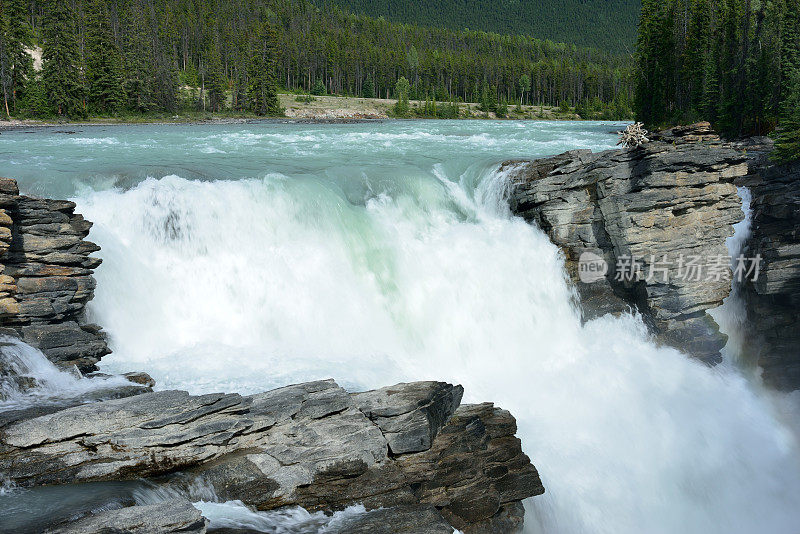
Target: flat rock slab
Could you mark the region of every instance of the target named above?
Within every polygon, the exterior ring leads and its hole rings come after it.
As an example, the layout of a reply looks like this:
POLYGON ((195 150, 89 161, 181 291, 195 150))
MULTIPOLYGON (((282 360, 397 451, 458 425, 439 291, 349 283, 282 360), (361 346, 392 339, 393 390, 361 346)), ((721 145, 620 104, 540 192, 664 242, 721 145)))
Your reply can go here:
POLYGON ((334 534, 453 534, 454 529, 442 516, 435 507, 428 505, 416 505, 377 509, 344 521, 329 531, 334 534))
POLYGON ((154 477, 180 471, 211 484, 222 500, 240 500, 261 510, 300 505, 309 510, 336 510, 362 503, 367 509, 433 506, 448 523, 470 533, 472 525, 493 524, 523 499, 544 492, 538 474, 515 436, 516 424, 511 414, 490 404, 459 406, 463 388, 440 382, 409 383, 353 395, 329 380, 290 386, 255 395, 219 394, 192 396, 182 391, 163 391, 83 405, 13 422, 0 429, 0 471, 18 485, 25 486, 154 477))

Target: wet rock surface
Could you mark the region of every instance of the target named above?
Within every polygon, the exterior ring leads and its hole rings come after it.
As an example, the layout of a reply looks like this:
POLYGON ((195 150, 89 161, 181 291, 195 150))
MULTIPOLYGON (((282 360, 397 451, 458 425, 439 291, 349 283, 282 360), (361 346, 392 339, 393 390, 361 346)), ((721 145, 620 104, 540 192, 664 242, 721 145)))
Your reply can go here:
POLYGON ((82 370, 91 370, 102 356, 109 353, 104 334, 99 326, 87 323, 84 316, 85 305, 93 297, 95 282, 92 273, 101 260, 90 255, 100 248, 85 239, 92 225, 80 215, 74 213, 75 203, 62 200, 40 199, 20 195, 15 180, 0 178, 0 332, 16 336, 45 353, 49 359, 58 365, 67 368, 75 366, 82 370))
POLYGON ((721 143, 705 124, 678 128, 653 136, 654 141, 633 149, 593 153, 587 150, 572 151, 550 158, 532 161, 513 161, 503 164, 510 181, 510 204, 513 212, 540 226, 565 253, 567 270, 578 290, 585 319, 638 308, 662 342, 687 352, 708 363, 719 363, 726 338, 706 311, 719 306, 730 291, 731 276, 725 240, 733 234, 733 225, 744 218, 734 179, 748 174, 747 156, 721 143), (593 271, 579 272, 589 265, 607 265, 606 273, 593 271))
POLYGON ((544 492, 538 473, 522 450, 512 415, 490 404, 460 405, 462 387, 436 382, 402 384, 370 392, 350 394, 330 380, 291 386, 255 395, 219 394, 192 396, 182 391, 162 391, 71 407, 56 412, 19 419, 0 428, 0 471, 19 486, 133 479, 176 473, 209 483, 221 500, 239 500, 262 511, 298 505, 312 511, 331 511, 362 503, 368 510, 389 509, 370 516, 375 521, 394 510, 398 519, 387 524, 424 523, 427 532, 439 532, 444 524, 469 532, 511 532, 523 523, 521 500, 544 492))
POLYGON ((188 501, 166 501, 158 504, 139 506, 134 506, 96 513, 65 525, 46 530, 46 534, 167 534, 171 533, 192 534, 206 534, 208 521, 202 517, 201 512, 188 501))

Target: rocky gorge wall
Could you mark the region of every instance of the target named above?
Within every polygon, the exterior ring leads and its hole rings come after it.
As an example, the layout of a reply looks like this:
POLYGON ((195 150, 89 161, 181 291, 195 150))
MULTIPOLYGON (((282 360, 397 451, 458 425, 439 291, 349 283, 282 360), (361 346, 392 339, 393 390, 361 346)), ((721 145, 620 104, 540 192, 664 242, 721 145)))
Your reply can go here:
POLYGON ((777 166, 756 164, 754 170, 743 182, 750 190, 752 215, 751 234, 747 244, 747 255, 763 257, 761 270, 758 277, 748 277, 743 292, 747 310, 747 348, 762 370, 762 378, 766 384, 781 390, 800 389, 800 162, 777 166))
POLYGON ((512 211, 544 230, 565 255, 568 274, 575 285, 585 320, 604 314, 638 310, 660 341, 711 364, 718 363, 727 338, 707 311, 720 306, 730 293, 732 283, 739 284, 747 316, 744 352, 758 363, 765 385, 785 390, 800 389, 800 163, 775 165, 770 162, 771 141, 761 137, 734 143, 723 143, 706 122, 672 129, 651 136, 651 141, 637 148, 601 152, 573 151, 540 160, 506 162, 502 168, 509 177, 509 200, 512 211), (751 233, 739 257, 731 258, 725 242, 744 216, 736 185, 748 186, 752 199, 751 233))
POLYGON ((101 357, 110 352, 101 328, 85 321, 85 305, 92 298, 96 283, 91 273, 102 261, 90 255, 100 248, 85 239, 93 225, 79 214, 74 214, 75 204, 69 201, 33 198, 19 194, 16 182, 11 179, 0 178, 0 333, 10 334, 43 351, 51 361, 64 368, 76 366, 83 371, 92 370, 101 357))
POLYGON ((706 124, 690 128, 677 128, 636 149, 614 150, 596 153, 586 150, 568 152, 555 157, 532 161, 514 161, 503 164, 510 181, 510 202, 512 211, 542 228, 565 253, 568 274, 576 284, 585 318, 635 309, 641 312, 660 340, 709 363, 719 363, 726 338, 707 311, 720 305, 731 290, 730 262, 725 240, 733 234, 733 225, 744 218, 734 180, 749 173, 746 155, 723 144, 706 124), (593 266, 607 270, 580 272, 593 266))

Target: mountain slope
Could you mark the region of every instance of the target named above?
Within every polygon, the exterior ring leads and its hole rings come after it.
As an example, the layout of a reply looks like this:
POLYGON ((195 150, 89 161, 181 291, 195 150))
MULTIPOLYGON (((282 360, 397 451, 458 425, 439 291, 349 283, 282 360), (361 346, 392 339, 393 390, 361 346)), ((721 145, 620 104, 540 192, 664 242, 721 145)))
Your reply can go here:
POLYGON ((468 29, 510 34, 524 34, 538 38, 597 48, 614 53, 633 52, 639 13, 641 5, 640 0, 314 0, 319 7, 336 6, 361 14, 377 17, 382 16, 393 21, 454 29, 468 29))

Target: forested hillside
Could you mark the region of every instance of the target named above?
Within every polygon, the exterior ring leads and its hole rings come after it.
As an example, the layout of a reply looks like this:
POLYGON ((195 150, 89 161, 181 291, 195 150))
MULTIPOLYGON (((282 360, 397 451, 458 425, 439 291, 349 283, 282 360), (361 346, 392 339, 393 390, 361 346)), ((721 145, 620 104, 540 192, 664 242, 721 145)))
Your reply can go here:
POLYGON ((596 48, 615 53, 632 53, 635 44, 637 23, 641 4, 640 0, 314 0, 321 7, 336 5, 356 13, 385 18, 392 21, 459 30, 468 29, 507 34, 522 34, 538 38, 596 48))
POLYGON ((276 113, 276 83, 285 89, 353 95, 393 97, 398 80, 407 78, 411 98, 496 102, 501 100, 550 105, 574 105, 582 102, 594 110, 613 103, 616 110, 624 110, 632 99, 629 59, 569 45, 551 43, 523 36, 510 36, 399 24, 329 8, 322 10, 303 0, 161 0, 1 0, 3 26, 0 35, 0 76, 9 114, 81 116, 125 111, 172 111, 189 108, 215 111, 227 108, 267 113, 276 113), (34 73, 29 58, 20 50, 34 45, 43 48, 44 68, 41 74, 34 73))
MULTIPOLYGON (((636 91, 636 111, 639 118, 651 125, 708 120, 729 137, 768 133, 778 125, 782 140, 794 143, 795 157, 800 158, 800 25, 800 0, 644 0, 637 50, 636 91)), ((779 144, 778 154, 785 153, 786 145, 779 144)))

